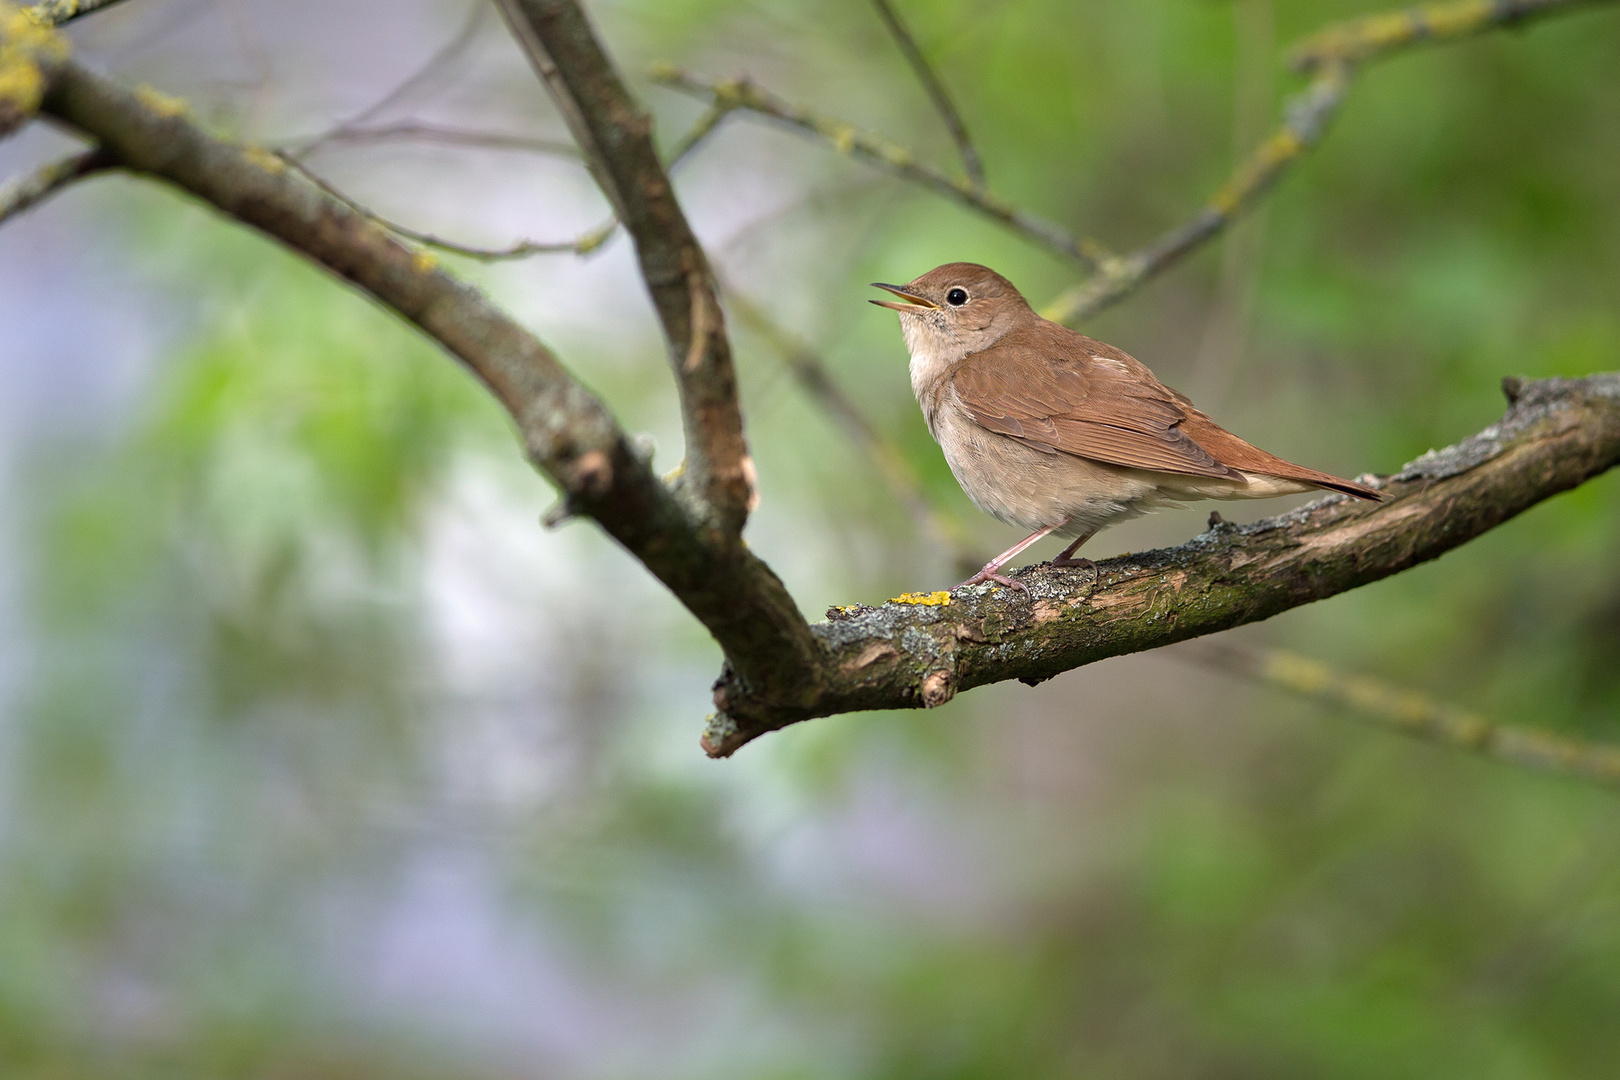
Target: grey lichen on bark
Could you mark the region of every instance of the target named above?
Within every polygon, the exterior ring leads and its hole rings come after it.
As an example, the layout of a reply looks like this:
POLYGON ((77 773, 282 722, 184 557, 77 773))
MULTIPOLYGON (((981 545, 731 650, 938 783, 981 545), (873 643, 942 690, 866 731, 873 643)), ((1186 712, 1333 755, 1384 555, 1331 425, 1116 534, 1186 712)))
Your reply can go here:
POLYGON ((716 707, 702 744, 712 756, 726 756, 762 733, 813 717, 860 710, 929 707, 972 687, 1013 679, 1034 683, 1107 657, 1137 652, 1245 624, 1386 577, 1451 550, 1542 500, 1603 472, 1620 460, 1620 372, 1579 379, 1506 382, 1512 406, 1502 420, 1456 445, 1424 455, 1377 483, 1391 498, 1374 506, 1334 494, 1276 517, 1241 526, 1223 522, 1178 547, 1121 556, 1098 564, 1097 573, 1035 565, 1015 573, 1030 594, 987 585, 890 601, 880 607, 835 609, 812 630, 828 654, 822 686, 808 707, 785 709, 756 701, 728 669, 715 685, 716 707))

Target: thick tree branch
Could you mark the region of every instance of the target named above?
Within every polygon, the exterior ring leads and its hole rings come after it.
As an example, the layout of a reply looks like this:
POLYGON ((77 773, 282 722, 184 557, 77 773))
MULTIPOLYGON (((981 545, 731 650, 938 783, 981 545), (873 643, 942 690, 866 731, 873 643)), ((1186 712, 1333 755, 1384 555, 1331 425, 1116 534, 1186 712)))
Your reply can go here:
POLYGON ((680 207, 653 140, 651 116, 632 97, 575 0, 497 0, 512 30, 565 118, 592 171, 636 245, 642 272, 664 329, 683 406, 686 458, 682 485, 699 513, 734 535, 740 533, 755 496, 737 392, 735 372, 713 277, 705 256, 680 207))
POLYGON ((1332 706, 1336 706, 1377 727, 1474 752, 1534 770, 1569 775, 1610 786, 1620 786, 1620 747, 1586 741, 1531 728, 1499 724, 1477 713, 1370 677, 1344 673, 1317 661, 1282 650, 1248 648, 1219 640, 1186 645, 1175 652, 1216 670, 1241 676, 1332 706))
POLYGON ((982 161, 968 133, 964 122, 949 93, 935 73, 889 0, 872 0, 873 5, 942 119, 958 149, 966 175, 973 186, 981 190, 986 186, 982 161))
POLYGON ((1082 570, 1033 567, 1018 572, 1031 594, 989 586, 891 601, 880 608, 837 609, 813 630, 830 654, 822 681, 807 704, 785 709, 757 701, 730 671, 723 672, 714 692, 720 712, 710 723, 703 742, 710 755, 725 756, 759 735, 800 720, 850 711, 937 706, 964 689, 1014 678, 1033 683, 1104 658, 1145 650, 1252 622, 1378 580, 1436 557, 1559 492, 1577 485, 1620 462, 1620 372, 1583 379, 1504 383, 1513 404, 1502 421, 1454 447, 1426 455, 1380 483, 1392 500, 1375 506, 1335 495, 1249 526, 1220 525, 1182 546, 1100 562, 1096 580, 1082 570))
POLYGON ((411 248, 322 190, 270 151, 228 143, 210 136, 186 116, 183 104, 148 91, 130 93, 71 62, 55 68, 42 110, 93 138, 117 166, 171 183, 308 257, 407 319, 466 365, 485 382, 515 419, 532 460, 561 488, 576 512, 590 516, 652 571, 716 637, 744 681, 767 697, 796 701, 818 676, 821 651, 779 579, 734 537, 695 519, 654 474, 603 405, 572 378, 544 346, 471 287, 446 273, 431 255, 411 248))
POLYGON ((1060 226, 1019 209, 914 157, 912 152, 879 136, 788 102, 760 88, 747 79, 708 80, 664 63, 652 68, 654 81, 707 101, 716 106, 757 113, 828 144, 841 153, 848 154, 897 177, 918 184, 1005 225, 1063 257, 1089 269, 1097 266, 1100 249, 1092 242, 1076 238, 1060 226))

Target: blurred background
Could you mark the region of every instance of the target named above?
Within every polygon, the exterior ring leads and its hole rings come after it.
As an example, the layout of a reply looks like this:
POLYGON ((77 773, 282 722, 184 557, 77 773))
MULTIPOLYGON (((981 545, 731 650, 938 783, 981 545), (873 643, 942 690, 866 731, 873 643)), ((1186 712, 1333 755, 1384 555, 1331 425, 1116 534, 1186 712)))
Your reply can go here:
MULTIPOLYGON (((1042 685, 981 688, 929 713, 865 714, 799 724, 714 763, 697 746, 719 650, 658 584, 589 523, 541 529, 551 490, 524 463, 507 420, 471 379, 406 327, 290 254, 163 187, 118 176, 86 182, 0 231, 0 1076, 34 1080, 99 1078, 1609 1077, 1620 1036, 1620 795, 1407 740, 1164 651, 1089 666, 1042 685)), ((1387 470, 1501 415, 1500 376, 1582 375, 1620 365, 1620 10, 1599 5, 1511 32, 1413 51, 1368 69, 1324 143, 1243 226, 1085 327, 1137 355, 1237 432, 1282 455, 1345 475, 1387 470)), ((1365 0, 896 0, 965 115, 997 194, 1123 251, 1188 218, 1294 89, 1280 50, 1326 22, 1379 9, 1365 0)), ((1016 539, 959 494, 912 401, 894 316, 866 304, 869 280, 905 281, 946 260, 988 262, 1041 304, 1075 281, 1073 268, 965 211, 792 134, 737 114, 678 171, 679 194, 723 273, 817 350, 986 554, 1016 539)), ((1514 723, 1620 742, 1620 476, 1605 475, 1425 567, 1231 635, 1371 673, 1514 723)), ((216 131, 293 146, 374 104, 465 29, 467 44, 378 116, 563 140, 566 132, 493 12, 446 0, 133 0, 73 25, 79 56, 123 81, 183 96, 216 131)), ((701 106, 645 79, 655 59, 761 84, 955 167, 951 141, 865 0, 595 0, 590 14, 671 144, 701 106)), ((807 611, 951 585, 959 575, 760 338, 735 328, 745 405, 765 499, 747 534, 807 611)), ((381 214, 470 244, 569 239, 607 210, 577 161, 562 156, 393 141, 321 146, 308 164, 381 214)), ((673 467, 680 427, 660 338, 626 241, 594 254, 457 266, 537 331, 673 467)), ((1111 529, 1087 547, 1096 556, 1178 542, 1202 530, 1206 506, 1111 529)), ((74 145, 41 124, 0 145, 0 174, 13 175, 74 145)), ((1281 502, 1221 507, 1241 521, 1280 511, 1281 502)))

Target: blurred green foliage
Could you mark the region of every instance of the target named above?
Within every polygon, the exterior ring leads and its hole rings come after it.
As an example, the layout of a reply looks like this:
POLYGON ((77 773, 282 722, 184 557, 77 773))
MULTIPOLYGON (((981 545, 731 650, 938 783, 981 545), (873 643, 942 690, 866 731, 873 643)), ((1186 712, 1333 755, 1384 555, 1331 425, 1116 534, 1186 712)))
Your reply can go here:
MULTIPOLYGON (((695 738, 716 656, 633 564, 583 526, 533 540, 544 556, 525 561, 491 539, 470 561, 534 605, 515 623, 486 605, 465 618, 493 640, 546 629, 498 670, 528 675, 496 724, 464 696, 463 651, 496 665, 496 646, 449 647, 436 531, 482 474, 520 475, 520 450, 481 389, 409 330, 287 254, 188 207, 128 199, 123 187, 81 212, 111 217, 122 256, 201 300, 190 337, 159 358, 130 422, 98 438, 44 438, 14 474, 28 656, 0 730, 0 1072, 20 1080, 469 1076, 1597 1078, 1612 1075, 1620 1001, 1620 804, 1614 796, 1357 729, 1309 706, 1151 656, 1096 666, 1040 688, 990 687, 928 715, 839 717, 779 733, 719 766, 698 760, 695 738)), ((1211 249, 1098 320, 1092 331, 1129 349, 1258 443, 1335 471, 1388 470, 1499 415, 1501 375, 1581 374, 1620 367, 1620 12, 1603 7, 1369 68, 1328 138, 1267 203, 1247 268, 1211 249), (1257 281, 1243 348, 1201 362, 1234 272, 1257 281)), ((955 93, 1000 194, 1123 249, 1185 217, 1230 168, 1235 49, 1232 2, 897 2, 955 93)), ((1301 651, 1448 696, 1499 719, 1620 741, 1620 486, 1597 480, 1430 565, 1261 627, 1301 651)), ((725 206, 729 185, 809 177, 794 203, 716 246, 719 259, 816 343, 953 511, 996 540, 956 490, 911 403, 894 326, 859 303, 866 280, 903 280, 950 258, 990 262, 1040 301, 1070 283, 1073 269, 932 197, 883 183, 825 149, 734 117, 682 182, 725 206)), ((657 56, 762 83, 951 161, 949 145, 870 9, 856 0, 604 5, 599 20, 632 73, 657 56)), ((945 577, 860 461, 745 334, 738 345, 766 503, 750 537, 806 604, 875 598, 945 577)), ((649 336, 639 366, 586 341, 564 356, 639 426, 669 424, 669 382, 649 336)), ((1282 44, 1366 4, 1241 0, 1270 8, 1282 44)), ((1100 551, 1171 541, 1197 528, 1186 514, 1105 535, 1100 551)), ((646 89, 674 132, 691 105, 646 89)), ((492 292, 518 297, 535 280, 486 272, 492 292)))

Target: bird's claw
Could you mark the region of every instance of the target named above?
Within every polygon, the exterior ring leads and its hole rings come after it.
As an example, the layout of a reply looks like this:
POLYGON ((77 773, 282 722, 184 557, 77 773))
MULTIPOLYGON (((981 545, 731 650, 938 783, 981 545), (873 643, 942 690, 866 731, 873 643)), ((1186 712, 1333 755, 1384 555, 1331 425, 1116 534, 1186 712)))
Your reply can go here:
POLYGON ((1029 596, 1029 588, 1022 582, 999 573, 995 564, 988 564, 976 574, 959 584, 954 591, 988 581, 1021 591, 1029 596))

